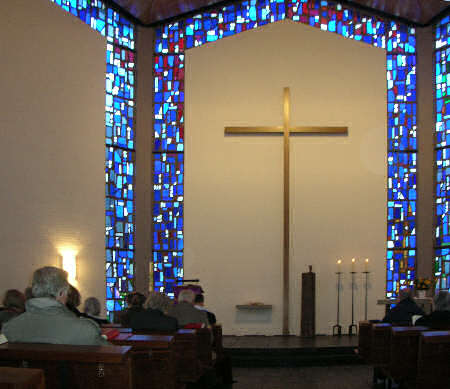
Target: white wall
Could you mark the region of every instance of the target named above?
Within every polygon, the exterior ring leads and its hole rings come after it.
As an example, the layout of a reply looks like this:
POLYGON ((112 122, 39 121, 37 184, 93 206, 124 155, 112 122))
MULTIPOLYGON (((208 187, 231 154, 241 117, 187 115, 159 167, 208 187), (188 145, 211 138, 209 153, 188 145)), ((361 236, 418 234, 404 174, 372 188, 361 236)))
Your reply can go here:
POLYGON ((104 301, 105 295, 104 222, 104 117, 105 39, 89 27, 48 0, 15 0, 11 2, 0 1, 0 43, 2 55, 0 79, 2 90, 0 97, 0 134, 1 140, 0 169, 2 216, 0 228, 1 265, 0 278, 0 294, 10 288, 24 289, 29 283, 32 272, 43 265, 57 265, 59 252, 66 247, 77 251, 79 266, 79 288, 84 298, 93 295, 104 301))
MULTIPOLYGON (((329 333, 336 319, 335 263, 338 258, 344 258, 343 312, 340 323, 346 327, 350 323, 349 262, 353 256, 359 259, 370 258, 372 274, 369 317, 381 317, 383 309, 375 305, 375 299, 383 296, 385 282, 386 200, 386 78, 384 51, 300 24, 284 21, 187 51, 186 59, 186 105, 185 274, 187 278, 199 277, 206 292, 207 304, 223 324, 225 334, 282 334, 282 138, 275 136, 224 136, 224 126, 282 126, 282 88, 289 85, 291 92, 291 125, 349 126, 349 135, 343 137, 321 136, 291 137, 291 206, 290 333, 300 333, 300 301, 299 279, 310 263, 317 274, 316 333, 329 333), (237 312, 235 305, 252 301, 272 304, 274 310, 262 313, 237 312)), ((363 317, 361 274, 357 274, 356 322, 363 317)))

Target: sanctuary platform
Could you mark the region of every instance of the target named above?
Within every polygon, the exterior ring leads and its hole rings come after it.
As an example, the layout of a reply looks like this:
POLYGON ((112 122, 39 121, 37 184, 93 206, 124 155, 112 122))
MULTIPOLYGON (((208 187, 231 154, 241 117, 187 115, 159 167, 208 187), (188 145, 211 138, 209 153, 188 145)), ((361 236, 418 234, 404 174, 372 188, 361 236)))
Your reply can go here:
POLYGON ((352 336, 344 335, 339 337, 320 335, 313 338, 304 338, 297 336, 223 336, 223 346, 225 351, 231 358, 234 367, 287 367, 310 366, 323 366, 356 364, 363 363, 361 359, 355 351, 358 346, 358 336, 352 336))

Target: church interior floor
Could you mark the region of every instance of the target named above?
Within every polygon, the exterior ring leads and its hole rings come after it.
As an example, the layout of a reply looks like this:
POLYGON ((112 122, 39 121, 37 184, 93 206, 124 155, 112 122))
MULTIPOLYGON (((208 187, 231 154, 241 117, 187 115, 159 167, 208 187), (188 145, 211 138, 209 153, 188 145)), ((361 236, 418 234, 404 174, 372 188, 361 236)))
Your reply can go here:
POLYGON ((237 336, 225 335, 223 338, 223 347, 226 349, 243 349, 247 348, 256 349, 261 348, 265 349, 278 348, 309 348, 358 347, 358 336, 350 336, 346 335, 340 336, 335 336, 319 335, 312 338, 303 338, 299 336, 255 336, 251 335, 245 336, 237 336))
POLYGON ((297 336, 224 336, 223 341, 224 351, 231 359, 232 365, 236 368, 293 368, 309 366, 325 366, 362 364, 362 360, 355 351, 358 346, 358 336, 342 336, 338 337, 328 336, 316 336, 313 338, 304 338, 297 336))
POLYGON ((233 368, 233 377, 236 382, 232 385, 232 389, 323 389, 327 388, 340 389, 368 389, 372 388, 372 383, 373 371, 371 367, 366 365, 352 365, 350 366, 305 367, 293 368, 233 368))

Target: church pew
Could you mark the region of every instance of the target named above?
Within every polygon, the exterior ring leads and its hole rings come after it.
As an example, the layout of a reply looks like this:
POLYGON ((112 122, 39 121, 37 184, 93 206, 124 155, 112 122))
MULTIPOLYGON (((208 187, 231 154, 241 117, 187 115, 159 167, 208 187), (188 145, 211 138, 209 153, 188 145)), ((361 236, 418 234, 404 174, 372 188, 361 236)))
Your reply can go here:
POLYGON ((389 376, 398 384, 406 384, 415 380, 416 378, 419 342, 420 336, 423 332, 428 330, 428 327, 413 326, 408 327, 391 327, 390 353, 390 357, 387 369, 389 376))
POLYGON ((391 324, 387 323, 376 323, 372 324, 371 333, 370 352, 370 356, 369 360, 372 365, 385 367, 389 363, 390 353, 391 324))
POLYGON ((174 336, 150 335, 141 335, 129 333, 121 333, 109 341, 115 345, 128 346, 132 346, 133 359, 136 372, 135 380, 136 382, 136 389, 143 389, 149 387, 153 389, 174 389, 178 388, 175 366, 174 336))
POLYGON ((133 363, 130 357, 130 347, 108 346, 81 346, 25 343, 7 343, 0 346, 0 366, 13 367, 27 367, 41 369, 45 372, 46 389, 133 389, 133 363))
POLYGON ((189 329, 180 329, 174 334, 175 338, 176 371, 181 382, 193 383, 198 381, 204 373, 204 368, 200 360, 199 351, 199 341, 197 335, 197 330, 189 329))
POLYGON ((420 335, 416 382, 412 383, 408 387, 412 389, 429 388, 450 389, 450 331, 427 331, 420 335))
POLYGON ((202 335, 198 336, 197 333, 198 330, 192 329, 181 329, 175 332, 171 331, 135 331, 134 334, 155 335, 169 335, 174 336, 174 346, 176 373, 177 378, 180 382, 187 383, 195 383, 202 377, 207 367, 202 360, 208 359, 208 352, 202 352, 203 343, 205 340, 202 335))
POLYGON ((358 342, 358 352, 360 356, 364 361, 369 362, 370 357, 371 341, 371 334, 372 324, 368 321, 359 321, 358 342))
POLYGON ((212 356, 212 344, 213 342, 212 337, 212 333, 211 329, 207 328, 196 329, 197 341, 198 353, 198 357, 204 368, 208 368, 212 367, 213 363, 212 356))
POLYGON ((222 325, 218 324, 214 324, 211 329, 212 335, 212 349, 213 351, 216 355, 217 359, 222 359, 224 355, 223 342, 223 336, 222 325))
POLYGON ((6 367, 0 367, 0 388, 5 389, 45 389, 45 384, 44 371, 39 369, 20 368, 6 367))

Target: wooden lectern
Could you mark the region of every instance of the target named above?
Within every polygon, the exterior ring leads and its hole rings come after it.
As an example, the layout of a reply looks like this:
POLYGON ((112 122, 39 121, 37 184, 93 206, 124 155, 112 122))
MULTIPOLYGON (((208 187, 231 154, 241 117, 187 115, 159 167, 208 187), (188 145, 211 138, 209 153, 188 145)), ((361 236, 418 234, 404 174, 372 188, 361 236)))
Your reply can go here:
POLYGON ((301 314, 301 337, 315 337, 315 291, 316 275, 312 271, 312 267, 310 264, 308 273, 302 273, 302 291, 301 314))

